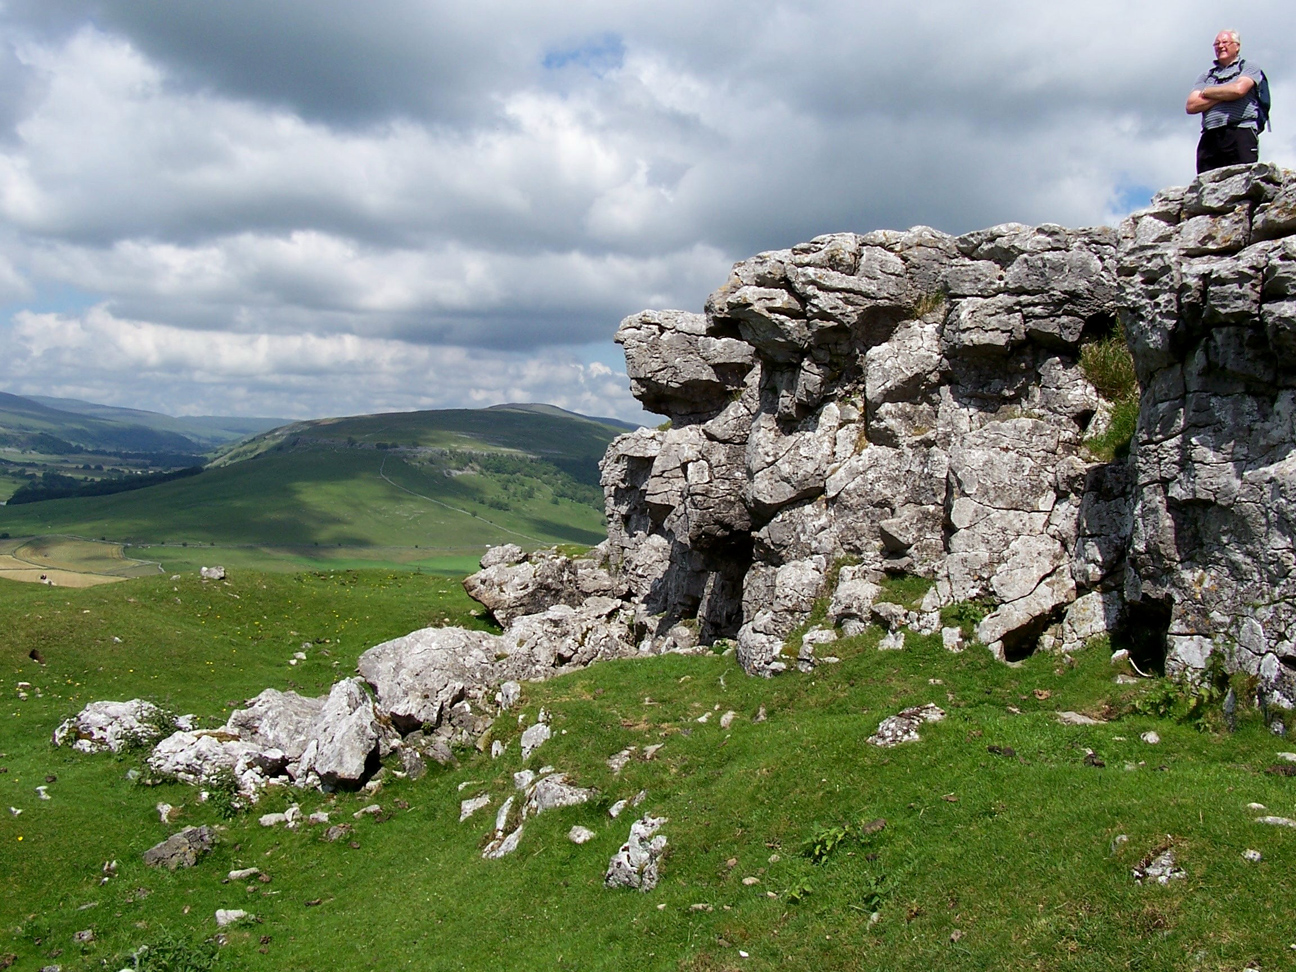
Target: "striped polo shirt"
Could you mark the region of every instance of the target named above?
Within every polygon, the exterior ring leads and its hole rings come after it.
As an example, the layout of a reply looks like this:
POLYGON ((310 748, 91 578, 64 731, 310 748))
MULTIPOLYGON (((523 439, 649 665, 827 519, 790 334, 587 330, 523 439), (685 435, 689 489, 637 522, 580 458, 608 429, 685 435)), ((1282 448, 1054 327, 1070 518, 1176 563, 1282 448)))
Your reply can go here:
POLYGON ((1259 68, 1249 65, 1241 57, 1228 66, 1224 67, 1217 64, 1198 78, 1193 90, 1199 91, 1207 87, 1232 83, 1242 76, 1250 77, 1255 85, 1245 97, 1232 101, 1218 102, 1202 115, 1202 129, 1212 129, 1228 126, 1258 128, 1258 111, 1256 99, 1256 91, 1263 75, 1259 68))

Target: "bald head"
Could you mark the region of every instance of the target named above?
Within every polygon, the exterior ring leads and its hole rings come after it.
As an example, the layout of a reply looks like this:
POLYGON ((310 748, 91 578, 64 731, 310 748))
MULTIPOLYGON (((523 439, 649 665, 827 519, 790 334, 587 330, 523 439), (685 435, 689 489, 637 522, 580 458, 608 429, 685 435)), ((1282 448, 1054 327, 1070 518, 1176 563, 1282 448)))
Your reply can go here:
POLYGON ((1214 41, 1214 49, 1217 62, 1222 66, 1226 66, 1232 63, 1238 57, 1240 50, 1240 34, 1235 30, 1227 29, 1219 32, 1214 41))

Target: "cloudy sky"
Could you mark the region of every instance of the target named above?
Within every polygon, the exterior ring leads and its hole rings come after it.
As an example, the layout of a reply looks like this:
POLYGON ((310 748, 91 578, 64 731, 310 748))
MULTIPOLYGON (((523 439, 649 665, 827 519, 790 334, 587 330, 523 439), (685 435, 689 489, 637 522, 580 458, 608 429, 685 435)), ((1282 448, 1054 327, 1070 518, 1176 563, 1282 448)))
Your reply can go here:
POLYGON ((1115 221, 1160 187, 1190 180, 1197 125, 1182 105, 1220 27, 1241 29, 1244 54, 1270 74, 1276 108, 1261 158, 1296 165, 1296 3, 1260 0, 1225 5, 1187 0, 1045 3, 1034 0, 800 0, 796 2, 533 0, 0 0, 0 391, 79 398, 181 414, 312 416, 542 400, 587 413, 638 418, 612 336, 621 317, 645 307, 698 309, 736 259, 829 232, 927 224, 955 233, 1010 220, 1078 225, 1115 221))

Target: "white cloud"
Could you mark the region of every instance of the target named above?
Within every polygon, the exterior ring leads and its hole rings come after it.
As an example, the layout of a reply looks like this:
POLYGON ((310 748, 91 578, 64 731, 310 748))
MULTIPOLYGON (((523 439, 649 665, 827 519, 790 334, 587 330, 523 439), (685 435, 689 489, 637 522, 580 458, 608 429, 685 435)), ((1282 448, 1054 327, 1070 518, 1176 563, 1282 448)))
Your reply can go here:
MULTIPOLYGON (((1190 178, 1196 125, 1181 110, 1189 82, 1208 62, 1218 8, 1201 0, 1069 5, 941 0, 906 6, 854 0, 632 5, 584 0, 557 6, 502 0, 472 6, 397 0, 292 0, 173 6, 93 0, 7 0, 0 24, 0 297, 20 312, 0 328, 0 344, 16 356, 0 372, 11 390, 62 393, 193 412, 218 393, 229 409, 290 412, 406 407, 497 402, 524 396, 627 415, 637 407, 590 348, 609 341, 620 317, 650 305, 698 309, 735 259, 825 232, 929 224, 955 233, 1006 220, 1084 224, 1115 220, 1152 190, 1190 178), (356 376, 343 393, 319 391, 318 375, 356 376)), ((1256 0, 1228 17, 1274 80, 1276 133, 1261 140, 1266 158, 1296 163, 1291 125, 1296 60, 1279 40, 1296 28, 1296 7, 1256 0)))

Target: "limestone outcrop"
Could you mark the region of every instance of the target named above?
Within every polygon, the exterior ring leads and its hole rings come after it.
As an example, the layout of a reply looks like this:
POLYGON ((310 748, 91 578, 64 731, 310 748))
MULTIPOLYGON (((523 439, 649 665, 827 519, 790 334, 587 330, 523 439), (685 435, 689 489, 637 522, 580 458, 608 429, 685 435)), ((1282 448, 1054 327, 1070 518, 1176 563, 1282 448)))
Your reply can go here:
POLYGON ((928 228, 830 236, 740 262, 701 313, 646 311, 626 319, 618 332, 634 394, 669 423, 618 437, 602 461, 609 539, 582 561, 499 557, 466 586, 492 608, 512 589, 523 612, 585 602, 590 581, 556 591, 539 578, 597 576, 599 596, 621 601, 627 636, 643 652, 682 650, 733 638, 745 670, 756 675, 814 666, 814 646, 789 655, 787 641, 824 604, 829 622, 849 635, 875 623, 889 630, 883 647, 903 647, 903 628, 941 635, 953 651, 963 647, 957 629, 941 627, 939 609, 971 600, 984 610, 975 637, 1008 661, 1037 649, 1074 650, 1098 635, 1122 630, 1171 672, 1192 672, 1218 660, 1258 676, 1264 702, 1296 705, 1296 610, 1293 606, 1291 480, 1296 380, 1287 377, 1296 339, 1296 175, 1262 164, 1219 170, 1160 195, 1116 230, 1009 224, 955 237, 928 228), (1129 456, 1102 462, 1085 446, 1109 428, 1113 413, 1079 366, 1083 344, 1118 331, 1127 334, 1143 396, 1129 456), (882 597, 885 577, 914 574, 932 582, 923 603, 906 609, 882 597))

